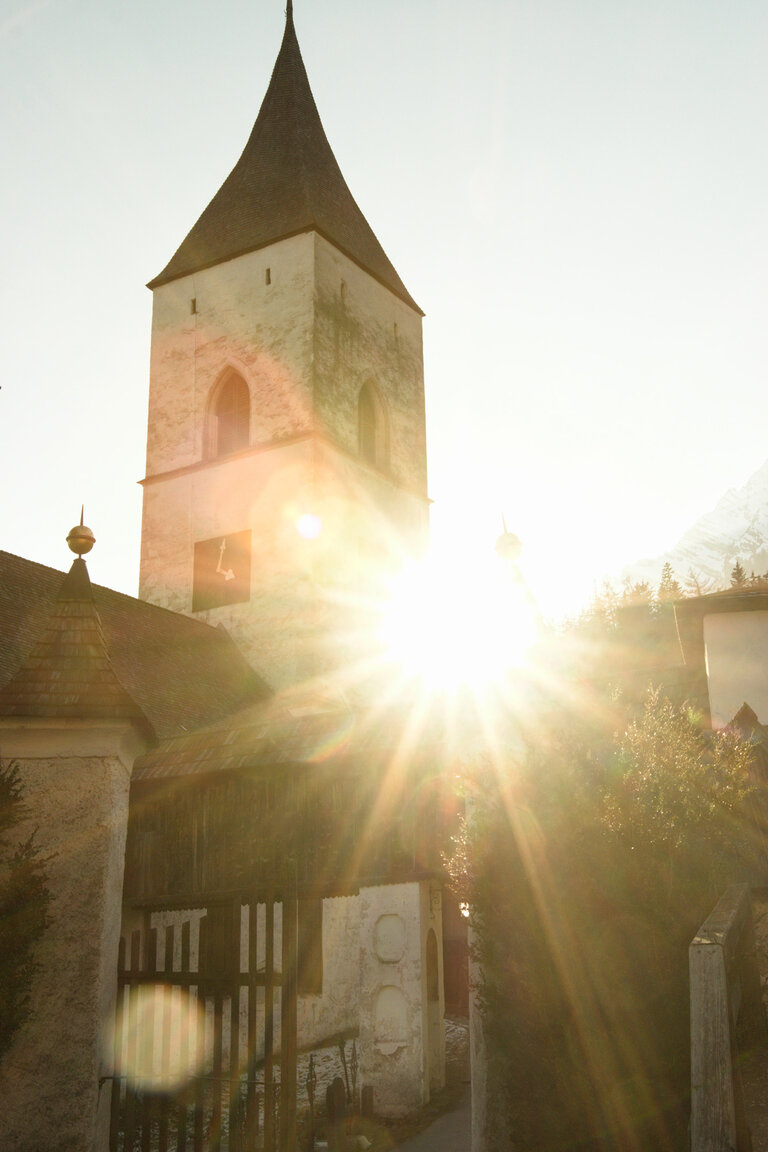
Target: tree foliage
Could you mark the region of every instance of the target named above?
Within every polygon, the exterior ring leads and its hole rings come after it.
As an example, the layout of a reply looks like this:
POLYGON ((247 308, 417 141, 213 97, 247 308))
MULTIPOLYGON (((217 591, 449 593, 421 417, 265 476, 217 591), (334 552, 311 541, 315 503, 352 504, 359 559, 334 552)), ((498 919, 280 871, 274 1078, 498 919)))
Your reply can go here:
POLYGON ((682 588, 680 583, 677 579, 670 563, 667 561, 663 566, 659 586, 657 592, 657 598, 659 602, 669 601, 679 599, 683 594, 682 588))
POLYGON ((505 761, 482 764, 475 774, 474 816, 454 861, 454 874, 470 904, 482 971, 492 1081, 501 1087, 500 1102, 514 1149, 673 1149, 682 1145, 688 1113, 687 945, 724 885, 752 859, 756 847, 744 812, 751 790, 748 747, 733 734, 709 736, 689 709, 674 707, 657 692, 650 692, 638 717, 626 717, 617 701, 608 699, 591 715, 550 716, 531 739, 505 761))
POLYGON ((633 582, 627 579, 624 584, 621 600, 621 604, 651 604, 653 600, 653 589, 648 581, 644 580, 633 582))
POLYGON ((718 590, 717 586, 713 580, 696 571, 693 567, 689 567, 684 583, 684 595, 688 597, 693 597, 706 595, 718 590))
POLYGON ((50 898, 45 879, 45 862, 40 856, 33 833, 19 840, 18 827, 26 815, 18 769, 16 764, 4 765, 0 761, 0 1059, 9 1046, 13 1037, 28 1012, 32 980, 38 966, 35 959, 35 948, 48 922, 47 912, 50 898))

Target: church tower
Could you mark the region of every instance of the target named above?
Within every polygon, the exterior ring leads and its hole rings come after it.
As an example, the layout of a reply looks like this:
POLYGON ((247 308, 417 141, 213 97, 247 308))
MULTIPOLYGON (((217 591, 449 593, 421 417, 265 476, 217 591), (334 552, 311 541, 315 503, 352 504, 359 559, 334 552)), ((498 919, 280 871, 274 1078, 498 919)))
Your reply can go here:
POLYGON ((255 665, 278 686, 338 668, 362 653, 355 634, 371 620, 368 606, 386 571, 425 543, 428 522, 421 312, 403 284, 348 189, 323 130, 301 56, 289 2, 284 36, 264 102, 239 161, 162 272, 154 280, 147 457, 143 512, 140 597, 226 627, 255 665))

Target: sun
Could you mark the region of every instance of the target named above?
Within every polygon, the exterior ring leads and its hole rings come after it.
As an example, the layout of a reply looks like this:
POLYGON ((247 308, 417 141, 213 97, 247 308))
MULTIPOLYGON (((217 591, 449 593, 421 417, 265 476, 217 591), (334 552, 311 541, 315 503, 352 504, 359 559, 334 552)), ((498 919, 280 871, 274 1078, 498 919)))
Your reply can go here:
POLYGON ((389 659, 402 668, 405 674, 421 678, 427 686, 436 689, 454 689, 464 685, 477 689, 501 681, 507 673, 522 667, 536 638, 536 613, 526 586, 512 576, 511 567, 490 551, 486 556, 444 551, 431 553, 422 563, 408 565, 395 580, 382 614, 381 640, 389 659))

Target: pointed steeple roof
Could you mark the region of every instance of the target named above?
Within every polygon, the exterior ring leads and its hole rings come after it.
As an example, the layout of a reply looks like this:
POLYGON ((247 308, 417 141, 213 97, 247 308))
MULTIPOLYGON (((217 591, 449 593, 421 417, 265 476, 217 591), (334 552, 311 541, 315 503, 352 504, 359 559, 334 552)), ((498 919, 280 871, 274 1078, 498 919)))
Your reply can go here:
POLYGON ((111 665, 99 615, 94 602, 88 571, 82 556, 78 556, 63 581, 43 634, 17 672, 0 692, 0 716, 11 716, 86 719, 132 719, 150 738, 154 735, 152 727, 143 712, 120 683, 111 665))
POLYGON ((317 231, 417 311, 421 311, 410 296, 350 192, 327 140, 308 80, 295 31, 290 3, 283 40, 261 109, 239 161, 163 271, 148 284, 150 288, 228 260, 284 238, 311 230, 317 231))

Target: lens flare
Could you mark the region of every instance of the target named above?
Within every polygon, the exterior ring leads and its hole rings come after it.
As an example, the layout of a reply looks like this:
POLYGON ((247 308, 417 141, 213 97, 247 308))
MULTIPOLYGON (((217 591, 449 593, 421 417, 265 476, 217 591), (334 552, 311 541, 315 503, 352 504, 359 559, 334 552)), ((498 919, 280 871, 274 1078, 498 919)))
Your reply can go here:
POLYGON ((512 581, 505 566, 494 556, 488 564, 458 556, 448 556, 439 561, 434 557, 402 574, 385 609, 382 630, 382 639, 391 656, 409 672, 421 676, 434 687, 449 688, 463 683, 476 688, 499 679, 508 671, 520 667, 536 638, 535 613, 523 586, 512 581))
POLYGON ((298 534, 305 540, 315 540, 322 534, 322 522, 319 516, 312 513, 304 513, 298 518, 296 526, 298 534))
POLYGON ((354 715, 350 712, 339 717, 335 717, 332 724, 324 730, 307 756, 308 761, 315 763, 322 762, 338 754, 349 745, 354 733, 354 715))
POLYGON ((115 1056, 115 1075, 126 1077, 133 1085, 146 1089, 172 1091, 193 1077, 202 1066, 205 1052, 205 1012, 194 997, 182 989, 158 985, 149 985, 130 990, 130 1000, 119 1006, 114 1028, 106 1038, 108 1052, 112 1045, 115 1056))

